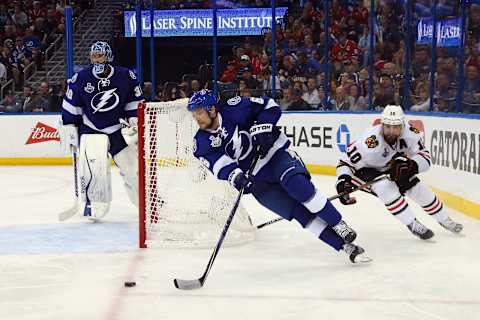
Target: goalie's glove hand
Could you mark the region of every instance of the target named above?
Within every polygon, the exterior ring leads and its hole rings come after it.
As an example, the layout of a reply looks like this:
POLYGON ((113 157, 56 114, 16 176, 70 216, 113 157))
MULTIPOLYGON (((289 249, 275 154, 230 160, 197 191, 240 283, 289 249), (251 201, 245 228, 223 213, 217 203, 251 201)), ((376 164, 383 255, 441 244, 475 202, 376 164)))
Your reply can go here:
POLYGON ((233 171, 230 174, 228 178, 229 183, 235 188, 240 191, 240 189, 244 188, 244 194, 246 194, 250 193, 251 187, 252 189, 253 182, 250 178, 245 175, 241 169, 238 168, 233 171))
POLYGON ((260 158, 264 158, 273 145, 277 139, 280 133, 278 129, 272 124, 268 123, 261 124, 257 124, 253 125, 250 129, 250 134, 252 138, 252 142, 255 149, 257 149, 260 156, 260 158))
POLYGON ((418 164, 413 160, 401 154, 392 157, 394 158, 389 162, 389 171, 390 179, 396 182, 400 183, 411 180, 410 178, 419 173, 418 168, 418 164))
MULTIPOLYGON (((339 194, 343 192, 350 191, 352 191, 355 187, 352 182, 351 180, 351 176, 345 174, 338 177, 336 185, 336 189, 339 194)), ((344 205, 351 205, 356 203, 356 199, 347 194, 347 195, 342 196, 339 198, 340 202, 344 205)))
POLYGON ((79 140, 78 129, 75 125, 71 124, 65 124, 67 125, 60 124, 59 128, 60 144, 61 149, 64 155, 71 155, 72 151, 79 148, 79 140))

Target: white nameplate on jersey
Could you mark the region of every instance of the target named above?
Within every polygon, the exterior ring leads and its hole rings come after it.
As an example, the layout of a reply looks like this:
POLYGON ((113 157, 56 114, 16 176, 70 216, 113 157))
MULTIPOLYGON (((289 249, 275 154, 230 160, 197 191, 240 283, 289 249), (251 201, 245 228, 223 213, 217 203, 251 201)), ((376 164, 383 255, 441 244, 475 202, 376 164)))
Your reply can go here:
POLYGON ((119 103, 119 97, 116 92, 117 88, 114 88, 109 90, 100 92, 95 95, 91 100, 91 106, 94 110, 93 113, 100 112, 106 112, 111 110, 115 108, 119 103))
POLYGON ((84 88, 85 92, 90 93, 92 93, 95 89, 89 81, 86 86, 84 88))

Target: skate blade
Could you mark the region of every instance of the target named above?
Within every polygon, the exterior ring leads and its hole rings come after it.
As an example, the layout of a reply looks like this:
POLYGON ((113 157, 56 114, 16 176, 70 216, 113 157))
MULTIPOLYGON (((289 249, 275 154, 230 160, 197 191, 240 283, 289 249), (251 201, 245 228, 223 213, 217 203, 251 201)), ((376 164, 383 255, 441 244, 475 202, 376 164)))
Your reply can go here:
POLYGON ((360 255, 356 257, 355 258, 353 263, 356 264, 367 264, 373 261, 373 259, 368 256, 364 255, 360 255))

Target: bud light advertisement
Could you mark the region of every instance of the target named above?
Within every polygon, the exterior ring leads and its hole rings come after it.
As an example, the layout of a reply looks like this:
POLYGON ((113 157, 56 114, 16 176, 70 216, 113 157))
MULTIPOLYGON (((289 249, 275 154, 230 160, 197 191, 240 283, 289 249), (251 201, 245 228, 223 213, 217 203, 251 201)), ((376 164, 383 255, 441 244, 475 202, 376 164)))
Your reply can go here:
MULTIPOLYGON (((455 47, 460 45, 461 34, 460 30, 461 20, 459 17, 454 19, 449 19, 441 20, 437 21, 437 46, 442 47, 455 47)), ((433 22, 431 18, 423 18, 419 20, 417 28, 417 44, 431 44, 433 36, 433 22)))
MULTIPOLYGON (((209 9, 203 10, 155 10, 153 23, 154 27, 154 37, 160 37, 185 36, 213 36, 213 10, 209 9)), ((272 12, 271 8, 240 8, 238 9, 221 9, 217 10, 217 32, 218 36, 261 35, 264 28, 270 28, 272 24, 272 12)), ((125 37, 136 37, 136 16, 135 11, 124 11, 125 37)), ((145 9, 142 13, 142 37, 150 37, 150 11, 145 9)), ((276 16, 277 22, 282 20, 287 10, 287 7, 276 8, 276 16)))

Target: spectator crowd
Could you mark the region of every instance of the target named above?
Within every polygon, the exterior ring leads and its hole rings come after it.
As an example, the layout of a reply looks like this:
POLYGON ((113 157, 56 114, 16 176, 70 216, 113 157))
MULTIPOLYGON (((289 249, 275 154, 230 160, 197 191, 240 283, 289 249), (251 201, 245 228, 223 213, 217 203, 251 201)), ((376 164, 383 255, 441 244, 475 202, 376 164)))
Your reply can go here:
MULTIPOLYGON (((13 80, 13 85, 3 92, 4 97, 0 102, 0 112, 60 111, 61 103, 58 102, 64 92, 64 83, 54 84, 42 82, 36 89, 24 84, 25 76, 27 66, 35 64, 36 70, 44 70, 45 53, 47 49, 57 38, 63 36, 65 29, 64 10, 67 0, 43 0, 5 1, 1 0, 0 5, 0 86, 5 85, 8 81, 13 80)), ((92 0, 76 0, 69 3, 73 6, 74 17, 78 17, 80 13, 91 5, 92 0)))
MULTIPOLYGON (((413 0, 412 38, 409 45, 406 39, 407 22, 404 0, 385 0, 375 1, 375 18, 371 104, 369 97, 369 47, 370 41, 369 18, 370 0, 330 0, 329 5, 329 29, 324 29, 323 1, 317 0, 294 1, 278 1, 276 5, 289 7, 284 19, 275 27, 276 43, 275 53, 272 47, 272 30, 265 30, 263 36, 244 37, 232 48, 230 53, 219 58, 218 86, 224 98, 235 95, 248 96, 271 94, 272 86, 272 56, 276 61, 275 87, 278 91, 277 99, 284 110, 380 110, 388 104, 402 104, 407 99, 411 111, 429 111, 431 103, 435 112, 456 112, 456 100, 459 47, 438 47, 436 53, 436 68, 432 103, 430 99, 430 78, 431 46, 416 44, 416 24, 419 18, 430 16, 433 0, 413 0), (412 48, 408 80, 403 71, 408 48, 412 48), (408 97, 404 99, 406 82, 408 97), (327 80, 328 92, 323 91, 327 80)), ((0 26, 3 30, 1 43, 0 76, 4 71, 5 79, 12 76, 20 85, 21 79, 18 75, 26 64, 36 60, 55 35, 63 33, 62 1, 22 1, 0 6, 0 26)), ((468 113, 480 113, 480 5, 472 3, 468 6, 465 45, 465 74, 462 93, 462 111, 468 113)), ((166 101, 186 97, 205 87, 211 87, 211 67, 207 65, 197 73, 187 74, 178 82, 168 82, 156 87, 155 101, 166 101)), ((212 4, 206 0, 169 1, 157 0, 153 3, 159 9, 209 8, 212 4)), ((445 19, 460 16, 459 0, 439 0, 438 19, 445 19)), ((217 0, 218 7, 270 7, 270 0, 251 0, 225 1, 217 0)), ((38 110, 25 105, 30 103, 21 98, 7 95, 6 99, 10 104, 7 110, 38 110)), ((136 2, 132 0, 125 2, 125 9, 131 9, 136 2)), ((148 98, 151 90, 150 83, 145 83, 145 93, 148 98)), ((61 85, 54 95, 61 97, 65 87, 61 85)), ((42 96, 40 88, 36 88, 36 96, 42 96)), ((144 6, 150 6, 150 0, 143 0, 144 6)), ((0 112, 7 109, 1 101, 0 112)), ((41 98, 57 102, 57 98, 41 98)), ((25 87, 26 94, 33 88, 25 87)))
MULTIPOLYGON (((277 71, 275 87, 281 91, 279 99, 284 110, 380 110, 388 104, 404 104, 404 66, 407 48, 405 31, 407 22, 404 1, 398 0, 383 0, 375 2, 376 27, 374 33, 372 102, 369 106, 369 53, 370 33, 368 23, 370 1, 346 0, 331 0, 329 8, 329 30, 325 33, 324 24, 323 1, 306 1, 301 8, 295 1, 290 2, 289 9, 284 21, 276 27, 276 51, 272 52, 272 35, 270 31, 266 32, 261 39, 247 36, 241 44, 233 47, 231 55, 219 58, 220 72, 220 92, 245 96, 259 95, 272 89, 272 55, 275 54, 277 71), (328 93, 324 93, 325 65, 328 66, 328 93), (325 48, 326 33, 328 37, 328 48, 325 48), (325 49, 327 53, 327 64, 325 60, 325 49)), ((412 26, 411 55, 408 85, 408 102, 412 111, 430 111, 430 74, 431 46, 415 44, 415 27, 419 17, 429 17, 431 0, 414 1, 412 26)), ((463 87, 462 108, 465 113, 480 113, 480 59, 480 6, 472 3, 468 8, 466 43, 465 78, 463 87)), ((438 47, 436 53, 436 68, 433 97, 433 110, 441 112, 455 112, 459 47, 438 47)), ((178 86, 158 86, 156 100, 161 101, 188 96, 199 87, 208 86, 208 80, 199 84, 197 79, 189 80, 184 77, 178 86)), ((439 2, 438 19, 457 17, 460 13, 458 1, 444 0, 439 2)), ((174 1, 166 4, 167 8, 208 7, 208 1, 174 1)), ((270 1, 240 1, 237 5, 250 5, 269 6, 270 1)), ((228 4, 227 0, 219 3, 228 4)))

